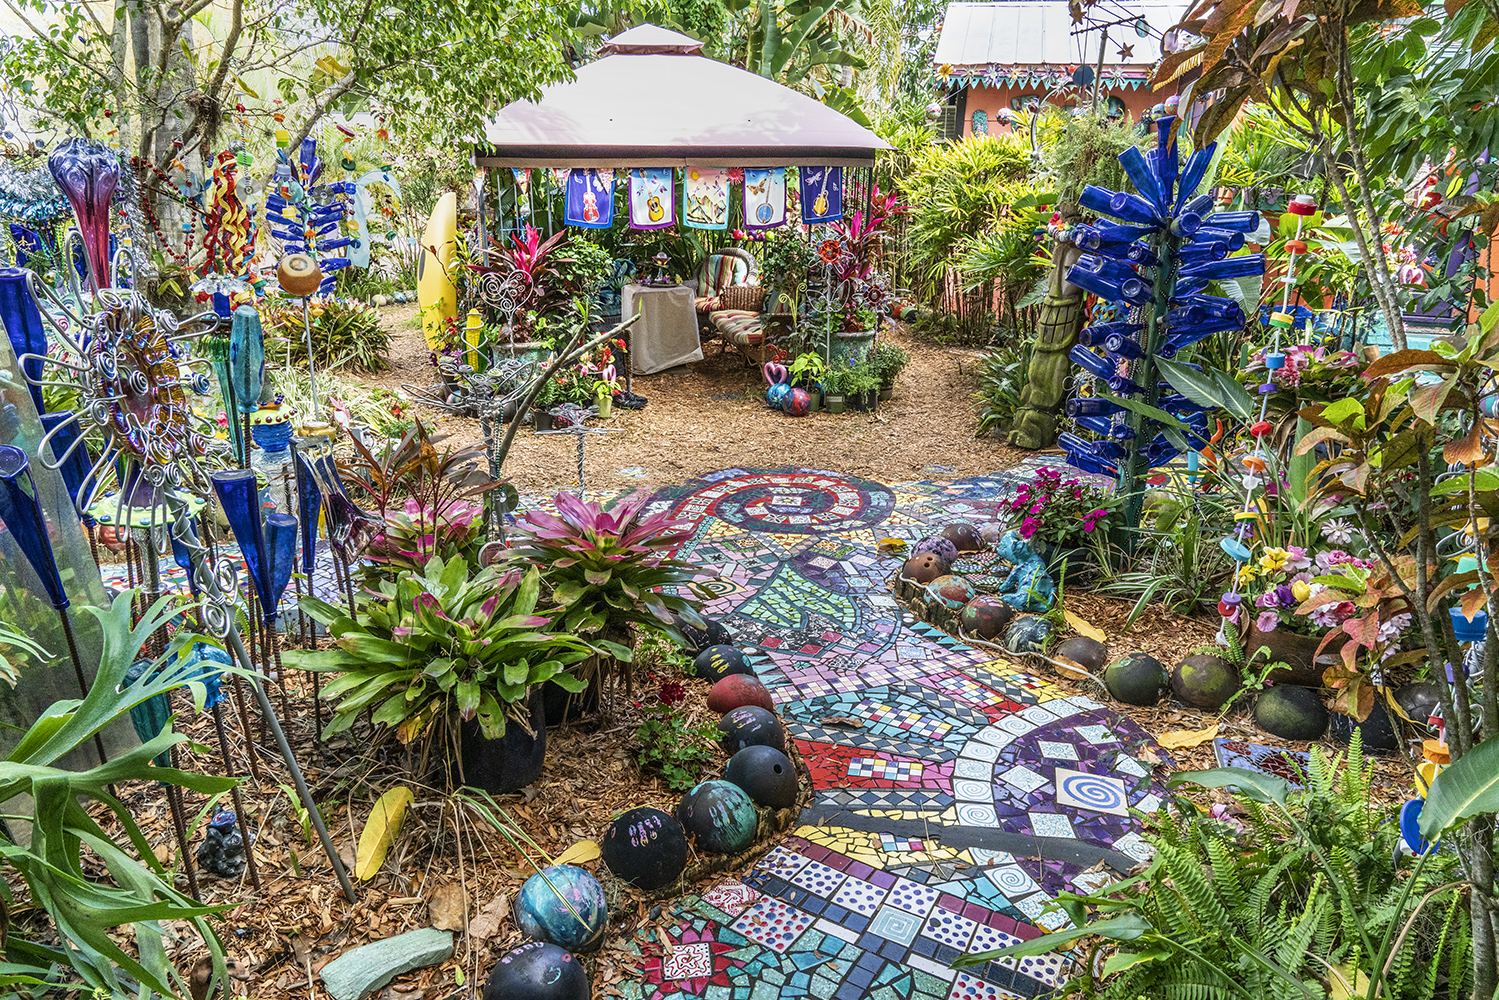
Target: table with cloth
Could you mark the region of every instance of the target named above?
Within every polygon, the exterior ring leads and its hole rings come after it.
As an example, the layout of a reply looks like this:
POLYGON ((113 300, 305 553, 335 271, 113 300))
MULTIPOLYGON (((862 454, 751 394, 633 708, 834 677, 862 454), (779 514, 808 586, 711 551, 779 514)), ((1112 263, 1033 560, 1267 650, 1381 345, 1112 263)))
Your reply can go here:
POLYGON ((648 375, 690 362, 703 360, 693 289, 684 285, 657 287, 631 283, 623 287, 621 295, 621 317, 633 317, 639 309, 642 318, 631 328, 629 336, 633 373, 648 375))

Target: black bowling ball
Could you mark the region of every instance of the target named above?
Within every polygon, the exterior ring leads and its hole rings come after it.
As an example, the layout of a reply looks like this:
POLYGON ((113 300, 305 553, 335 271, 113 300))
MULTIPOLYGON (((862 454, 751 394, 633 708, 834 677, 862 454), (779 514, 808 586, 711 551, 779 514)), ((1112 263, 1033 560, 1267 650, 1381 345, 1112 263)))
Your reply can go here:
POLYGON ((799 786, 798 778, 794 765, 787 755, 771 746, 751 745, 735 753, 725 769, 725 779, 743 789, 756 804, 775 809, 789 808, 795 804, 799 786))
POLYGON ((732 755, 749 746, 768 746, 784 753, 785 747, 785 732, 775 714, 760 707, 747 705, 735 709, 725 714, 719 722, 720 744, 726 752, 732 755))
POLYGON ((609 825, 600 843, 602 859, 613 874, 625 881, 642 889, 652 890, 675 882, 685 869, 688 858, 688 846, 682 825, 674 816, 652 807, 637 807, 618 816, 609 825))
POLYGON ((591 986, 581 961, 560 947, 547 942, 529 942, 500 957, 485 986, 482 995, 483 1000, 590 1000, 591 986))
POLYGON ((703 627, 694 626, 683 621, 679 618, 675 620, 676 627, 686 641, 683 651, 688 655, 695 657, 701 652, 715 645, 732 645, 733 639, 728 629, 721 622, 703 617, 703 627))
POLYGON ((697 676, 706 680, 712 684, 732 674, 745 674, 754 675, 754 671, 740 651, 731 645, 719 644, 708 647, 698 654, 694 660, 694 670, 697 676))

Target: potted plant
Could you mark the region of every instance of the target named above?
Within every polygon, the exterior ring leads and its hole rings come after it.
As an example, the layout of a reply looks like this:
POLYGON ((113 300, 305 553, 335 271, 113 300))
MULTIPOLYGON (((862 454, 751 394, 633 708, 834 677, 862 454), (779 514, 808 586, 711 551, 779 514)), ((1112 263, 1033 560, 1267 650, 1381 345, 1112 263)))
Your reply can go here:
POLYGON ((875 407, 879 389, 879 378, 869 360, 865 358, 857 362, 851 369, 851 380, 847 391, 855 408, 862 412, 872 411, 875 407))
MULTIPOLYGON (((677 629, 678 619, 701 628, 696 609, 701 603, 692 595, 697 568, 670 555, 691 534, 665 514, 641 516, 650 493, 641 491, 606 506, 564 493, 555 496, 556 515, 535 509, 518 518, 509 564, 539 569, 561 611, 562 628, 587 638, 599 652, 599 658, 579 672, 590 685, 582 707, 595 705, 605 676, 614 672, 629 688, 634 629, 643 626, 665 632, 681 644, 686 642, 677 629)), ((549 718, 560 719, 567 709, 565 693, 553 691, 557 697, 548 708, 549 718)))
POLYGON ((1087 572, 1088 555, 1084 547, 1095 538, 1102 540, 1109 518, 1115 516, 1124 503, 1113 492, 1082 483, 1074 478, 1064 480, 1058 471, 1043 466, 1032 481, 1021 484, 1007 506, 1015 529, 1047 564, 1052 576, 1074 582, 1087 572))
POLYGON ((558 383, 558 376, 553 376, 541 384, 532 400, 532 414, 534 429, 539 432, 552 430, 553 425, 552 416, 550 412, 551 407, 563 401, 558 383))
POLYGON ((821 355, 814 351, 807 351, 798 355, 791 365, 792 383, 808 392, 810 399, 809 411, 815 411, 820 408, 823 394, 822 380, 827 370, 827 365, 821 355))
POLYGON ((880 379, 879 399, 888 401, 893 395, 893 385, 898 375, 911 361, 910 353, 900 346, 883 340, 873 346, 870 353, 870 361, 880 379))
POLYGON ((323 688, 322 697, 335 703, 328 734, 344 731, 367 709, 383 738, 394 738, 414 750, 414 773, 499 793, 515 792, 539 778, 545 750, 545 715, 535 691, 548 680, 577 692, 586 684, 566 670, 589 657, 594 649, 578 636, 556 629, 562 615, 555 609, 540 614, 541 574, 536 568, 490 567, 473 572, 465 559, 434 557, 418 572, 376 582, 355 615, 310 596, 302 599, 300 608, 335 636, 333 648, 319 652, 288 651, 283 658, 295 668, 340 675, 323 688))
POLYGON ((827 367, 823 380, 824 392, 823 401, 828 413, 839 414, 844 413, 852 379, 852 371, 841 359, 827 367))
POLYGON ((616 373, 613 365, 608 365, 600 372, 593 386, 598 417, 606 419, 612 415, 613 399, 619 388, 616 373))

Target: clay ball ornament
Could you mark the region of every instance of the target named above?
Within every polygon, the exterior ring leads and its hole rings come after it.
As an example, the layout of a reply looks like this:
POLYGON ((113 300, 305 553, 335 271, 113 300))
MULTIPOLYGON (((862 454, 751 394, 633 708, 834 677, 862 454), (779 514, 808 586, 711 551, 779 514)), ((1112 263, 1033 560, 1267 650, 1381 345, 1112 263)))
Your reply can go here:
POLYGON ((573 952, 586 952, 596 949, 602 942, 608 924, 608 905, 601 885, 591 874, 573 865, 555 865, 546 868, 526 880, 516 898, 515 908, 520 929, 530 938, 550 942, 573 952))
POLYGON ((952 541, 940 535, 933 535, 922 539, 915 544, 912 549, 912 555, 916 555, 926 552, 931 552, 939 556, 948 566, 958 558, 958 548, 952 541))
POLYGON ((754 706, 741 706, 725 714, 719 723, 720 744, 726 752, 732 755, 748 746, 768 746, 784 753, 785 737, 784 728, 773 712, 754 706))
POLYGON ((738 649, 728 645, 714 645, 702 651, 694 660, 694 669, 697 676, 713 683, 733 674, 744 674, 753 676, 755 672, 738 649))
POLYGON ((724 771, 725 779, 744 790, 757 805, 775 809, 789 808, 795 804, 799 787, 798 777, 794 765, 788 756, 772 747, 756 745, 747 747, 733 755, 724 771))
POLYGON ((528 942, 501 956, 482 992, 482 1000, 590 1000, 591 985, 581 962, 566 950, 548 942, 528 942))
POLYGON ((945 526, 940 533, 941 537, 945 538, 953 543, 958 553, 979 552, 987 546, 977 526, 965 521, 960 521, 945 526))
POLYGON ((318 263, 311 257, 305 254, 292 254, 281 259, 277 266, 277 279, 282 290, 295 297, 305 297, 314 294, 323 280, 324 275, 318 263))
POLYGON ((599 843, 603 862, 614 875, 641 889, 652 890, 674 883, 686 868, 689 854, 685 833, 680 822, 673 816, 659 809, 643 806, 626 811, 611 822, 599 843))
POLYGON ((989 640, 997 639, 1015 616, 1015 609, 996 595, 979 595, 967 602, 959 616, 960 629, 965 633, 989 640))
POLYGON ((1046 619, 1035 616, 1024 616, 1011 622, 1005 633, 1004 647, 1010 652, 1017 655, 1029 653, 1044 654, 1048 643, 1052 635, 1052 627, 1046 619))
POLYGON ((806 416, 810 409, 810 395, 805 389, 793 388, 784 395, 780 403, 780 407, 783 413, 789 416, 800 417, 806 416))
POLYGON ((710 780, 697 785, 684 795, 677 808, 677 815, 684 828, 696 838, 697 846, 707 853, 736 854, 751 845, 755 835, 758 818, 753 802, 744 790, 728 781, 710 780))
POLYGON ((903 578, 919 584, 928 584, 939 577, 949 574, 951 564, 935 553, 923 552, 911 556, 902 567, 901 574, 903 578))
POLYGON ((744 706, 753 706, 773 712, 774 704, 768 688, 755 676, 744 674, 731 674, 716 682, 710 691, 707 700, 708 710, 722 715, 744 706))
POLYGON ((1109 653, 1108 647, 1098 640, 1085 636, 1077 636, 1062 642, 1054 652, 1057 657, 1072 661, 1091 673, 1095 673, 1100 670, 1107 664, 1109 653))
POLYGON ((937 578, 926 585, 924 589, 924 596, 929 604, 939 604, 951 611, 958 612, 977 596, 977 591, 969 581, 963 577, 955 575, 945 575, 937 578))

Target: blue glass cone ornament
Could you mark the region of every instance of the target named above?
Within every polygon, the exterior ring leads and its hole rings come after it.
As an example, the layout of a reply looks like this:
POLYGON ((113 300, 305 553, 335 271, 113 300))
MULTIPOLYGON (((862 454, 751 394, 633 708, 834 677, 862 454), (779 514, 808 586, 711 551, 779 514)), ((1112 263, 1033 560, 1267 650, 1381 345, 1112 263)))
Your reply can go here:
POLYGON ((1260 213, 1256 211, 1233 211, 1216 213, 1208 216, 1204 221, 1204 225, 1219 229, 1249 234, 1255 232, 1260 226, 1260 213))
MULTIPOLYGON (((83 435, 78 421, 72 411, 61 411, 57 413, 40 415, 41 423, 55 461, 60 461, 59 471, 76 510, 79 495, 94 461, 83 435)), ((84 524, 92 526, 96 519, 84 512, 81 517, 84 524)))
POLYGON ((1111 301, 1124 301, 1134 305, 1142 305, 1151 300, 1151 292, 1141 279, 1134 277, 1124 281, 1115 281, 1095 271, 1075 266, 1068 274, 1068 280, 1073 284, 1103 299, 1111 301))
POLYGON ((87 257, 91 289, 96 290, 110 286, 109 230, 110 205, 120 177, 119 155, 103 143, 92 139, 72 138, 57 146, 48 157, 48 167, 59 189, 67 198, 74 212, 87 257))
POLYGON ((69 607, 69 598, 64 590, 55 559, 45 519, 26 453, 11 445, 0 445, 0 519, 38 577, 53 607, 60 610, 69 607))
POLYGON ((1211 207, 1212 199, 1210 195, 1201 196, 1183 204, 1201 182, 1211 162, 1216 146, 1215 142, 1195 152, 1189 158, 1180 180, 1180 194, 1176 207, 1178 214, 1184 211, 1200 216, 1211 207))
MULTIPOLYGON (((194 574, 190 550, 173 532, 170 534, 174 563, 186 572, 191 596, 195 599, 199 596, 197 583, 194 574)), ((196 518, 192 530, 196 537, 196 518)))
POLYGON ((1075 417, 1078 426, 1102 435, 1120 440, 1127 440, 1135 436, 1135 431, 1124 424, 1115 422, 1104 416, 1089 416, 1085 415, 1075 417))
POLYGON ((270 569, 261 518, 261 509, 257 477, 252 469, 235 469, 213 473, 211 479, 212 485, 240 549, 252 582, 264 608, 275 606, 269 601, 270 569))
POLYGON ((204 353, 212 366, 224 404, 232 450, 237 460, 244 461, 247 456, 242 421, 235 418, 239 411, 232 377, 230 371, 230 352, 231 338, 220 325, 218 329, 199 339, 204 353))
POLYGON ((1087 349, 1080 346, 1074 346, 1069 355, 1074 362, 1098 378, 1108 379, 1114 374, 1114 363, 1109 359, 1102 357, 1087 349))
POLYGON ((1129 359, 1136 359, 1144 356, 1145 350, 1135 341, 1121 335, 1115 334, 1105 339, 1104 347, 1109 353, 1117 357, 1129 359))
POLYGON ((29 283, 30 272, 20 267, 0 268, 0 319, 4 324, 12 349, 20 362, 28 383, 28 390, 39 414, 46 413, 40 386, 30 384, 31 380, 41 380, 44 361, 48 354, 48 342, 39 311, 29 283), (35 356, 22 359, 24 354, 35 356))
POLYGON ((297 519, 289 514, 274 513, 266 516, 264 529, 265 539, 270 561, 269 598, 263 605, 267 619, 273 621, 277 616, 277 609, 289 583, 296 564, 298 527, 297 519))
MULTIPOLYGON (((160 735, 165 727, 170 716, 170 701, 164 692, 139 703, 129 709, 132 725, 142 743, 146 743, 160 735)), ((128 670, 124 678, 126 686, 135 684, 152 669, 153 660, 143 658, 134 662, 128 670)), ((161 767, 169 767, 171 753, 169 748, 152 759, 153 765, 161 767)))
POLYGON ((1180 260, 1184 266, 1189 262, 1196 263, 1212 260, 1220 260, 1226 257, 1229 251, 1227 244, 1221 241, 1204 240, 1200 242, 1192 242, 1182 247, 1179 253, 1180 260))
POLYGON ((319 515, 322 507, 322 495, 317 482, 317 477, 307 456, 300 451, 295 451, 294 467, 297 487, 301 533, 301 558, 303 574, 311 578, 315 559, 319 515))
POLYGON ((1125 408, 1116 403, 1097 397, 1080 397, 1067 400, 1066 411, 1068 415, 1075 418, 1085 416, 1107 416, 1117 413, 1124 412, 1125 408))
POLYGON ((246 304, 234 309, 231 328, 228 361, 229 376, 233 380, 236 405, 240 414, 252 413, 259 408, 263 384, 265 360, 264 339, 260 316, 256 309, 246 304))
POLYGON ((1246 241, 1245 233, 1203 225, 1196 229, 1192 235, 1197 239, 1223 242, 1231 254, 1243 249, 1246 241))
POLYGON ((1138 148, 1131 146, 1118 157, 1127 175, 1142 195, 1152 202, 1160 213, 1165 214, 1170 206, 1166 194, 1156 173, 1148 164, 1138 148))
POLYGON ((1162 397, 1159 404, 1160 408, 1179 415, 1204 413, 1212 408, 1196 402, 1181 394, 1170 394, 1162 397))

